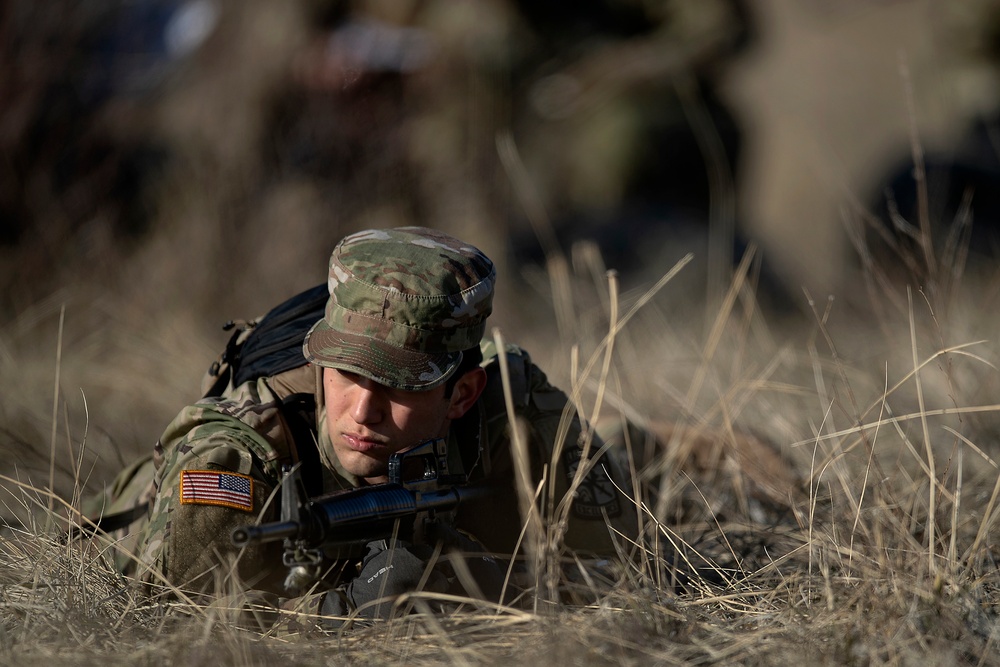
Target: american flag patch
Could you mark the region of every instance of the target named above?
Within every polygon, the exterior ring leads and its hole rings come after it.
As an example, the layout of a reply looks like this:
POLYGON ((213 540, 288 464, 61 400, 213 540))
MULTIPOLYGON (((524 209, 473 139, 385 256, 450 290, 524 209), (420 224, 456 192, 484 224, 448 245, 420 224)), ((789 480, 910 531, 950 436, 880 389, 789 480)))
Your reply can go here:
POLYGON ((180 503, 185 504, 198 504, 222 506, 249 511, 253 511, 253 479, 246 475, 213 471, 183 470, 181 474, 180 491, 180 503))

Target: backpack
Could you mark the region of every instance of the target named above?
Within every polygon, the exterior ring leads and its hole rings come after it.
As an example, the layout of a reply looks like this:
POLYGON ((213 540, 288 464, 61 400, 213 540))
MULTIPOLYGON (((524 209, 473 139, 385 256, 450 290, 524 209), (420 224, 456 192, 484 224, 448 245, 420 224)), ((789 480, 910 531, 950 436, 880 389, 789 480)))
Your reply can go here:
POLYGON ((227 331, 234 330, 220 356, 210 367, 203 378, 201 388, 203 397, 217 397, 248 381, 270 376, 307 364, 302 352, 302 345, 306 334, 315 323, 324 317, 326 303, 329 296, 327 285, 323 283, 299 293, 274 307, 263 316, 249 321, 229 321, 222 328, 227 331))
MULTIPOLYGON (((221 354, 204 375, 201 388, 203 398, 221 397, 243 383, 294 369, 307 363, 302 353, 302 345, 306 334, 317 321, 323 318, 329 290, 325 283, 306 290, 277 305, 261 317, 244 322, 230 321, 222 329, 234 330, 221 354)), ((156 491, 152 481, 154 470, 153 456, 149 453, 119 473, 111 486, 86 501, 84 513, 91 518, 84 526, 70 530, 65 537, 70 540, 98 533, 112 534, 118 540, 130 539, 129 546, 134 547, 139 530, 131 524, 146 518, 150 501, 156 491)), ((310 429, 314 419, 315 400, 312 396, 296 394, 287 398, 280 407, 296 442, 310 443, 314 440, 310 429)), ((299 454, 312 457, 308 469, 318 475, 321 464, 314 448, 303 447, 299 454)), ((123 573, 130 567, 131 560, 116 552, 116 563, 123 573)), ((306 478, 307 485, 322 484, 321 479, 306 478)))

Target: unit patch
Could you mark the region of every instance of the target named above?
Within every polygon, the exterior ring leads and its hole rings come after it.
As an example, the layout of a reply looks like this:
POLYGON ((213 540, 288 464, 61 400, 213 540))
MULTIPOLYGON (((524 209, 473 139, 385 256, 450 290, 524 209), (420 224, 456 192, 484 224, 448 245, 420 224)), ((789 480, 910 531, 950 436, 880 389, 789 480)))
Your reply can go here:
POLYGON ((253 511, 253 479, 246 475, 225 472, 213 471, 183 470, 181 474, 180 491, 180 503, 185 504, 197 504, 222 506, 247 511, 253 511))
MULTIPOLYGON (((620 491, 615 486, 602 462, 598 461, 582 480, 578 488, 572 505, 574 513, 581 518, 592 519, 601 519, 605 514, 609 517, 618 516, 621 512, 621 506, 619 500, 620 491)), ((567 484, 571 483, 579 466, 583 450, 577 447, 567 447, 564 452, 564 462, 567 473, 567 484)))

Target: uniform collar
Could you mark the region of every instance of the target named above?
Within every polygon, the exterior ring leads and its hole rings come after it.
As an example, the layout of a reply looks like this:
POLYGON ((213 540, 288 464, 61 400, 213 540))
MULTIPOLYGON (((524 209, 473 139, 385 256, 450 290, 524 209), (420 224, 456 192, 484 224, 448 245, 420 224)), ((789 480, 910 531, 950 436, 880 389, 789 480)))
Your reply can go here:
MULTIPOLYGON (((478 401, 462 419, 453 421, 447 437, 451 474, 461 474, 479 478, 486 476, 489 472, 489 457, 482 447, 482 443, 486 443, 483 406, 478 401)), ((317 411, 317 438, 320 457, 324 467, 323 476, 323 489, 325 493, 362 486, 361 479, 344 469, 338 458, 333 453, 332 444, 326 424, 326 415, 325 406, 321 405, 317 411)))

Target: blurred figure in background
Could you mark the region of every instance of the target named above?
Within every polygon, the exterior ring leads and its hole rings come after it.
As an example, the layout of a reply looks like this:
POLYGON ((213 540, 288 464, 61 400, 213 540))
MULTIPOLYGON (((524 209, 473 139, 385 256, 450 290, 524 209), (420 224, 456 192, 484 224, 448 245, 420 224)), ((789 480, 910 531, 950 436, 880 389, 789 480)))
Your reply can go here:
POLYGON ((299 172, 313 176, 345 217, 378 215, 425 225, 429 219, 455 232, 464 226, 505 231, 513 262, 534 262, 583 238, 596 241, 610 265, 627 272, 650 263, 659 271, 666 255, 678 257, 692 245, 705 246, 710 228, 724 248, 722 262, 729 265, 739 240, 734 190, 742 134, 738 118, 715 94, 715 84, 729 63, 753 43, 750 13, 740 0, 674 1, 644 6, 598 0, 559 7, 518 2, 498 2, 450 7, 431 1, 394 6, 376 2, 315 3, 316 39, 298 60, 296 87, 277 99, 273 116, 275 175, 299 172), (530 206, 510 183, 523 175, 546 220, 531 220, 530 206), (507 138, 519 158, 515 164, 497 159, 498 139, 507 138))
POLYGON ((240 236, 277 235, 282 201, 309 208, 309 230, 294 229, 294 239, 323 231, 328 245, 353 228, 430 223, 496 247, 509 242, 513 262, 531 261, 582 238, 596 239, 611 265, 626 270, 659 259, 664 247, 677 254, 683 235, 704 242, 709 226, 730 260, 739 220, 733 194, 742 133, 737 116, 715 95, 715 82, 753 40, 750 14, 741 0, 673 0, 648 6, 597 0, 559 8, 512 1, 479 3, 306 0, 277 7, 256 1, 230 6, 210 0, 146 0, 41 8, 32 3, 12 3, 5 12, 8 110, 0 119, 0 144, 10 158, 0 194, 0 242, 36 258, 20 263, 45 267, 49 235, 75 234, 93 257, 163 227, 212 219, 226 247, 240 244, 240 236), (521 167, 547 220, 530 220, 523 194, 510 187, 521 167), (502 164, 497 137, 507 137, 520 162, 502 164), (337 229, 321 224, 320 210, 337 211, 337 229))
POLYGON ((866 201, 873 215, 866 228, 865 242, 871 245, 875 265, 867 269, 887 273, 895 279, 948 284, 968 270, 991 270, 1000 247, 1000 94, 1000 4, 995 0, 966 0, 937 7, 936 31, 948 76, 940 84, 962 120, 957 131, 953 131, 949 141, 928 146, 923 145, 902 147, 890 156, 885 170, 871 186, 866 201))
MULTIPOLYGON (((62 264, 69 260, 60 250, 70 237, 83 261, 92 261, 120 244, 131 246, 157 222, 157 180, 164 175, 170 148, 156 136, 150 119, 162 88, 213 32, 220 11, 215 0, 143 0, 139 2, 78 3, 57 1, 44 3, 10 2, 0 12, 2 39, 0 50, 0 87, 4 92, 4 108, 0 118, 0 151, 4 156, 0 186, 0 251, 18 261, 15 270, 4 271, 4 278, 31 288, 10 290, 4 298, 36 294, 54 279, 50 266, 58 255, 62 264)), ((0 302, 0 312, 14 305, 0 302)))

